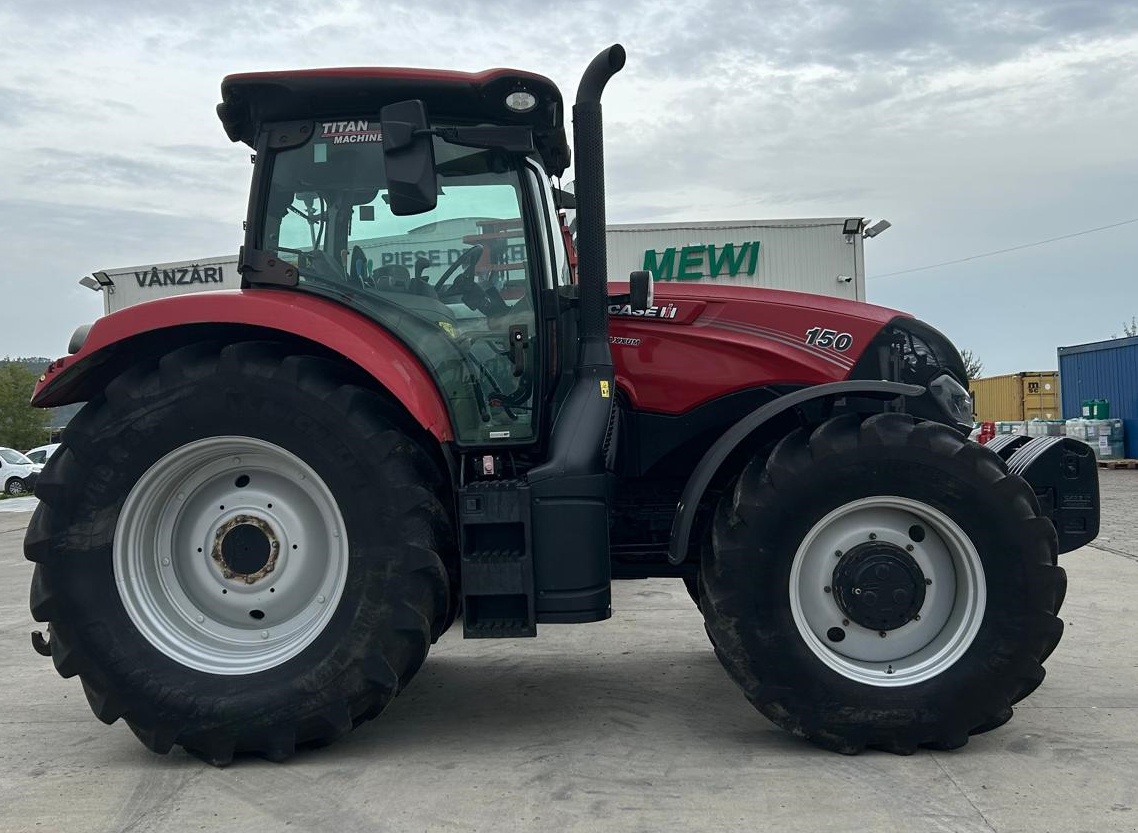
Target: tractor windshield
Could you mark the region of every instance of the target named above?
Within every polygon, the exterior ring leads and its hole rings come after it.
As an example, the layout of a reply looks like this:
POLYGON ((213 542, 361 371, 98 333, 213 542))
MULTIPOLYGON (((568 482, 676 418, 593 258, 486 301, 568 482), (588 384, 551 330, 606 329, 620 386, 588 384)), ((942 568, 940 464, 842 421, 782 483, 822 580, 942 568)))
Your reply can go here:
POLYGON ((297 266, 300 289, 337 297, 379 321, 413 350, 434 375, 449 405, 458 441, 473 444, 508 444, 533 438, 534 379, 537 359, 530 265, 522 220, 522 198, 517 163, 501 152, 468 148, 435 141, 440 190, 435 210, 408 217, 394 216, 388 207, 382 145, 366 132, 346 131, 362 140, 337 142, 338 135, 317 136, 302 146, 275 153, 260 248, 297 266))

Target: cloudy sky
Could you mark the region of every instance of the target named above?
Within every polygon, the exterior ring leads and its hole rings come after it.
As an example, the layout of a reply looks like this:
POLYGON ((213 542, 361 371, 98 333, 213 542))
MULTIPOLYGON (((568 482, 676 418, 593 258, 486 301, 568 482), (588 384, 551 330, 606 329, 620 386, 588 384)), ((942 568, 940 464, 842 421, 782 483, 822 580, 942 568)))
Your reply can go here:
POLYGON ((849 215, 891 219, 894 228, 866 244, 869 301, 912 311, 978 353, 991 373, 1055 367, 1055 346, 1108 338, 1138 311, 1138 223, 958 265, 888 276, 893 273, 1138 218, 1138 5, 1131 0, 999 0, 988 2, 874 0, 846 3, 823 0, 555 3, 538 0, 383 2, 59 0, 46 5, 30 0, 0 0, 0 355, 60 355, 73 327, 101 312, 101 299, 75 282, 95 269, 224 254, 237 250, 250 168, 247 148, 228 143, 213 112, 221 77, 235 71, 345 65, 412 65, 474 70, 503 64, 552 76, 570 98, 580 72, 596 50, 616 40, 627 46, 628 65, 606 94, 609 219, 614 222, 744 219, 849 215))

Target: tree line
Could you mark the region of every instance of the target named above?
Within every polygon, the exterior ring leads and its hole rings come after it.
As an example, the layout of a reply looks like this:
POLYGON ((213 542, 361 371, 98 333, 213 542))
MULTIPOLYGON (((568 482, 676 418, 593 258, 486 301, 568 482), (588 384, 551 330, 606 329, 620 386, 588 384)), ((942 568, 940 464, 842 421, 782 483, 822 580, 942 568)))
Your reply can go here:
POLYGON ((0 446, 13 448, 23 451, 49 442, 53 427, 62 427, 78 409, 80 405, 72 405, 54 409, 33 408, 30 404, 30 399, 39 377, 50 363, 50 359, 43 357, 8 357, 0 360, 0 446))

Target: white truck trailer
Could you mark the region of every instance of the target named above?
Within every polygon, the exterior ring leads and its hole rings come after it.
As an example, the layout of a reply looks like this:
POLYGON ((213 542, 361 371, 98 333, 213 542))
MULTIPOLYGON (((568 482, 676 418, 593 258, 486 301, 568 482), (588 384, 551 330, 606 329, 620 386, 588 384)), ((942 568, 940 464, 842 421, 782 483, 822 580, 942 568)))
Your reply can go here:
MULTIPOLYGON (((883 221, 867 230, 863 218, 830 218, 711 222, 707 221, 609 225, 607 238, 609 273, 614 280, 626 279, 630 271, 647 268, 658 282, 691 281, 749 285, 819 294, 861 301, 865 300, 864 240, 889 226, 883 221)), ((104 292, 105 313, 161 297, 211 289, 239 288, 241 281, 236 253, 226 256, 107 269, 82 279, 83 284, 104 292)), ((473 226, 439 223, 433 244, 424 250, 404 251, 399 243, 407 238, 377 238, 364 247, 370 264, 377 267, 394 263, 413 268, 417 258, 426 258, 434 266, 451 264, 468 245, 465 239, 481 231, 473 226)))

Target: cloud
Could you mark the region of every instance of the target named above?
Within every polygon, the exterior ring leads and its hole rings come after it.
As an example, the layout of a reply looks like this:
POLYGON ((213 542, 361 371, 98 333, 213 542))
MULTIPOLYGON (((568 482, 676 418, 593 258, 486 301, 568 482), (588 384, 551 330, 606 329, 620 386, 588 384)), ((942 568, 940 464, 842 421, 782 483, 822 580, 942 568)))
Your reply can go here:
POLYGON ((0 124, 14 126, 23 124, 34 118, 36 114, 51 109, 51 105, 45 100, 26 90, 0 86, 0 124))
POLYGON ((29 152, 34 161, 22 173, 23 182, 40 187, 72 187, 80 185, 114 188, 153 188, 160 183, 162 188, 211 190, 214 186, 185 166, 185 161, 193 157, 185 152, 172 154, 164 161, 154 161, 116 153, 103 153, 45 148, 35 148, 29 152))
MULTIPOLYGON (((35 3, 8 3, 0 12, 9 71, 0 85, 0 191, 21 216, 4 230, 22 243, 0 268, 0 291, 28 294, 52 310, 50 322, 13 323, 6 316, 8 295, 0 299, 0 354, 8 336, 49 354, 76 322, 57 299, 70 294, 76 277, 92 269, 221 253, 236 248, 249 178, 248 149, 228 143, 213 113, 222 75, 252 69, 360 65, 427 65, 470 70, 505 64, 531 69, 555 79, 570 105, 579 73, 598 48, 619 39, 629 50, 628 66, 605 93, 609 209, 613 221, 749 219, 784 216, 888 216, 895 227, 866 246, 870 274, 916 266, 1125 218, 1133 213, 1138 122, 1138 5, 1128 0, 1015 0, 920 2, 909 0, 692 0, 687 3, 528 0, 365 3, 361 0, 167 3, 138 0, 63 0, 53 4, 50 28, 35 3)), ((869 283, 870 298, 937 319, 948 333, 981 350, 990 370, 1053 367, 1053 342, 1064 339, 1062 311, 1078 308, 1081 321, 1066 325, 1073 335, 1117 326, 1118 308, 1138 307, 1128 265, 1138 260, 1138 240, 1104 235, 1072 241, 1069 249, 1024 253, 1000 262, 869 283), (1075 275, 1091 276, 1106 302, 1060 301, 1078 285, 1075 275), (1021 306, 1046 325, 1007 336, 1009 310, 1021 306)))

